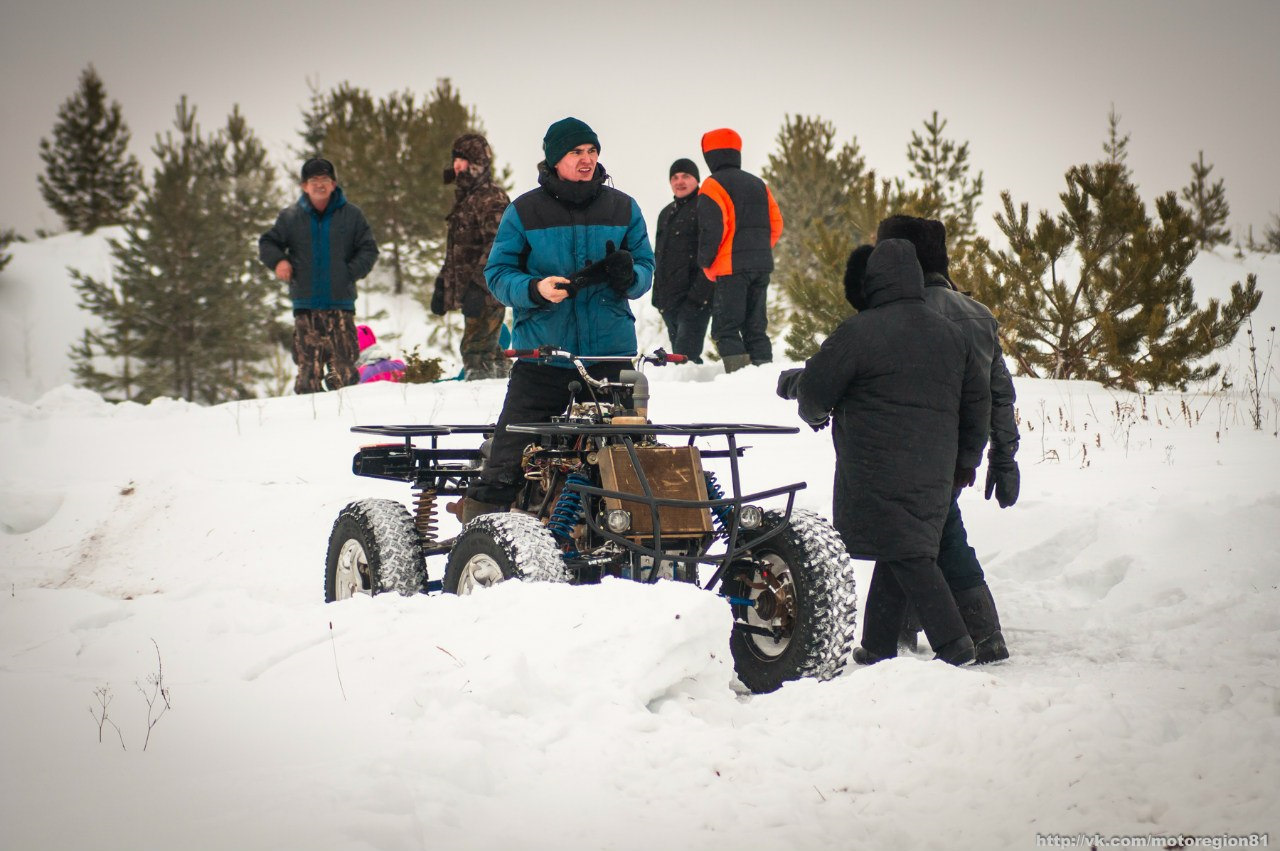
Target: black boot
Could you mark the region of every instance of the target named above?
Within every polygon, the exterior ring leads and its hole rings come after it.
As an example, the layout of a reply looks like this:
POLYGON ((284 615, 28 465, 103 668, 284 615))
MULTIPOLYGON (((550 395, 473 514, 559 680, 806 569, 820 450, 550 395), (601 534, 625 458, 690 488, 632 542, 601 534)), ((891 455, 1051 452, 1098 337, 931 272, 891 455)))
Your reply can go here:
POLYGON ((999 619, 994 600, 988 585, 984 581, 981 585, 954 593, 955 599, 969 634, 975 646, 976 660, 977 664, 984 664, 1009 659, 1009 652, 1001 631, 999 619))
POLYGON ((859 665, 871 665, 883 661, 887 657, 882 657, 871 652, 860 646, 854 649, 852 656, 854 662, 859 665))
POLYGON ((944 644, 936 649, 934 659, 942 661, 955 666, 963 666, 975 662, 975 652, 974 643, 968 635, 963 635, 958 638, 944 644))

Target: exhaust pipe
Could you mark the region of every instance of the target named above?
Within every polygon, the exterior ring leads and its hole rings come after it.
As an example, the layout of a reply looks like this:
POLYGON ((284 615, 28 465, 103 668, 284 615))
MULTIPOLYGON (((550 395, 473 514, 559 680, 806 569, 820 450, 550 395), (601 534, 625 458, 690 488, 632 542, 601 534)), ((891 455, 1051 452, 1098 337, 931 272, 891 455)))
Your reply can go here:
POLYGON ((619 375, 619 382, 633 386, 632 396, 634 409, 637 415, 648 420, 648 404, 650 396, 647 378, 643 373, 635 370, 622 370, 619 375))

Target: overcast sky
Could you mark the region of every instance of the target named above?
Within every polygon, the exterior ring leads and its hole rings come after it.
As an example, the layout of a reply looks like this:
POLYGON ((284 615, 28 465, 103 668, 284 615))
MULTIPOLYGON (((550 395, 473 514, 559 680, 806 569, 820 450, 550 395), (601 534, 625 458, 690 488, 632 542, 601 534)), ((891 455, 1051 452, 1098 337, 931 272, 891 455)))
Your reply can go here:
POLYGON ((1280 206, 1280 49, 1280 3, 1273 0, 1134 0, 879 2, 810 0, 596 3, 522 3, 493 0, 363 0, 343 3, 246 0, 0 0, 0 178, 0 227, 62 229, 40 198, 38 145, 86 65, 93 62, 132 130, 135 151, 150 174, 154 137, 170 127, 178 97, 187 94, 206 130, 221 126, 234 103, 290 173, 309 79, 325 90, 345 80, 381 95, 406 88, 423 95, 448 76, 485 123, 500 163, 512 166, 517 190, 531 188, 546 125, 570 113, 590 123, 601 138, 602 160, 618 187, 639 199, 651 226, 670 196, 666 169, 677 156, 699 157, 699 138, 708 129, 731 125, 743 135, 745 167, 759 171, 787 114, 819 115, 835 124, 841 141, 857 136, 870 166, 887 175, 906 176, 906 142, 935 109, 949 121, 948 136, 970 142, 973 165, 985 173, 987 197, 979 212, 980 227, 990 234, 1001 191, 1056 213, 1067 167, 1100 158, 1113 103, 1130 138, 1130 163, 1145 198, 1187 185, 1199 149, 1226 185, 1233 228, 1261 230, 1280 206))

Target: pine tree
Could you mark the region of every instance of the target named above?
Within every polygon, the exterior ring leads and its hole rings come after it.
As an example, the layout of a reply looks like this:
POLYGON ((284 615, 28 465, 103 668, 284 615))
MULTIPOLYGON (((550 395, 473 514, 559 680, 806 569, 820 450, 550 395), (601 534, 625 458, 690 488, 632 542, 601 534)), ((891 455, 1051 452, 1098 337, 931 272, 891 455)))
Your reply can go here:
POLYGON ((45 165, 45 173, 37 177, 43 199, 61 218, 68 229, 90 233, 99 227, 124 222, 141 186, 141 170, 136 159, 127 151, 131 135, 123 119, 120 105, 113 100, 108 106, 104 84, 91 64, 81 73, 79 90, 60 107, 51 142, 46 138, 40 140, 40 155, 45 165))
POLYGON ((818 117, 787 116, 762 175, 777 201, 785 222, 784 234, 774 249, 775 270, 773 276, 783 297, 775 302, 789 326, 786 338, 788 357, 803 359, 814 353, 824 338, 854 311, 844 298, 842 282, 845 263, 850 251, 860 243, 872 241, 879 221, 892 212, 919 212, 919 196, 896 188, 891 181, 881 179, 867 167, 856 138, 836 148, 834 125, 818 117))
POLYGON ((313 93, 310 109, 304 113, 304 129, 300 132, 307 156, 322 155, 334 162, 344 193, 363 210, 384 253, 379 264, 391 271, 394 292, 430 296, 426 285, 442 259, 447 215, 453 204, 453 190, 441 181, 442 170, 451 162, 450 147, 454 139, 466 132, 484 133, 476 111, 464 105, 449 80, 444 79, 421 101, 407 89, 377 101, 368 91, 344 83, 328 93, 313 93))
POLYGON ((1262 250, 1274 253, 1280 253, 1280 214, 1272 214, 1271 221, 1264 230, 1263 237, 1262 250))
POLYGON ((1187 269, 1196 255, 1194 223, 1171 192, 1155 200, 1156 220, 1149 216, 1121 156, 1099 164, 1073 167, 1066 174, 1067 190, 1060 196, 1065 210, 1055 218, 1042 211, 1033 226, 1025 203, 1016 208, 1009 192, 1002 193, 1003 211, 995 220, 1010 244, 1008 251, 991 251, 982 239, 977 242, 991 266, 976 266, 971 281, 979 299, 990 306, 1000 321, 1002 341, 1025 375, 1065 379, 1088 379, 1128 389, 1180 386, 1216 375, 1218 366, 1199 363, 1205 356, 1230 343, 1261 298, 1252 275, 1245 286, 1235 284, 1225 305, 1212 298, 1203 309, 1197 309, 1187 269))
POLYGON ((1108 114, 1108 139, 1103 145, 1103 149, 1106 156, 1104 161, 1120 168, 1127 179, 1131 173, 1127 165, 1128 147, 1130 135, 1126 133, 1122 135, 1119 130, 1120 116, 1116 111, 1113 103, 1108 114))
POLYGON ((1229 205, 1226 199, 1223 180, 1219 179, 1210 186, 1207 179, 1214 166, 1204 164, 1203 151, 1199 151, 1197 162, 1191 164, 1192 182, 1181 190, 1181 196, 1187 202, 1193 222, 1197 244, 1201 251, 1229 243, 1232 233, 1224 226, 1229 216, 1229 205))
POLYGON ((5 229, 0 232, 0 271, 5 268, 12 258, 12 255, 6 250, 9 245, 16 241, 22 241, 14 229, 5 229))
POLYGON ((958 144, 942 135, 948 122, 940 119, 934 110, 931 119, 924 121, 925 136, 913 131, 906 153, 911 164, 910 176, 920 183, 921 216, 939 219, 946 225, 949 255, 954 258, 961 258, 968 253, 977 232, 975 218, 984 188, 982 172, 970 177, 969 142, 958 144))
POLYGON ((126 225, 124 240, 111 242, 115 266, 107 282, 75 273, 81 306, 99 319, 101 330, 90 330, 73 349, 74 369, 82 383, 110 398, 148 401, 162 395, 209 403, 250 396, 263 373, 256 365, 268 357, 281 298, 280 287, 264 288, 253 265, 254 237, 268 226, 276 204, 273 172, 261 145, 245 125, 237 108, 228 119, 227 129, 205 137, 184 97, 177 106, 175 129, 158 138, 152 150, 159 164, 132 220, 126 225))

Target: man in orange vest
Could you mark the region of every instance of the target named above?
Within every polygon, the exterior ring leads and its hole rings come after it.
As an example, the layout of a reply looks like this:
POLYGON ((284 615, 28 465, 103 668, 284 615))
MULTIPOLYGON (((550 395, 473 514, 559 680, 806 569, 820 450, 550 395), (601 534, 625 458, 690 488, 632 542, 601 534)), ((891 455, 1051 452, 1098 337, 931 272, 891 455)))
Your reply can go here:
POLYGON ((733 129, 723 128, 707 132, 702 138, 702 150, 711 174, 702 185, 698 201, 699 245, 697 259, 707 278, 713 282, 711 335, 728 373, 751 364, 761 365, 772 361, 772 348, 767 332, 767 290, 773 266, 773 249, 784 228, 778 205, 762 179, 741 169, 741 137, 733 129))

